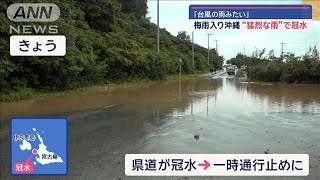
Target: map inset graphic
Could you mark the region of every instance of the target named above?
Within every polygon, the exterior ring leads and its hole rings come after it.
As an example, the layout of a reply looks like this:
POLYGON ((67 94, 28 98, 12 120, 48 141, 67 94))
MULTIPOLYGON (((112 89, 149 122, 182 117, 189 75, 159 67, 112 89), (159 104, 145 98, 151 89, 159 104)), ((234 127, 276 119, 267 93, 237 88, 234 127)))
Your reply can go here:
POLYGON ((67 175, 67 167, 68 163, 67 154, 67 119, 63 118, 13 118, 11 121, 11 174, 18 175, 63 175, 67 175))

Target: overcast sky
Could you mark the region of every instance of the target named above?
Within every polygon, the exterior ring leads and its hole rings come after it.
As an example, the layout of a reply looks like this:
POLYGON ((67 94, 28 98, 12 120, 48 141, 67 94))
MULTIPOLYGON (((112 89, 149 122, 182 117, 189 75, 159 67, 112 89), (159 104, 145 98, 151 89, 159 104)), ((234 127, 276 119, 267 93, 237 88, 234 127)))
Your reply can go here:
MULTIPOLYGON (((280 56, 281 52, 281 42, 287 43, 284 48, 284 52, 289 51, 294 53, 297 55, 302 55, 307 51, 310 45, 313 46, 315 45, 320 46, 320 25, 319 21, 313 21, 313 30, 308 32, 288 31, 276 31, 270 32, 262 31, 249 31, 251 32, 241 31, 225 32, 221 31, 213 32, 213 36, 210 37, 211 40, 210 47, 215 48, 215 40, 219 40, 218 45, 219 53, 223 55, 226 60, 234 56, 239 52, 243 52, 245 46, 245 51, 247 55, 251 55, 255 48, 261 49, 266 48, 266 54, 269 50, 274 49, 276 56, 280 56)), ((160 0, 160 27, 165 28, 173 35, 177 35, 178 31, 185 30, 191 36, 192 31, 190 30, 188 17, 189 15, 189 5, 194 4, 302 4, 300 0, 288 1, 289 0, 283 1, 254 1, 256 0, 248 1, 217 1, 213 0, 209 1, 200 1, 184 0, 186 1, 178 0, 174 1, 170 0, 160 0)), ((148 3, 149 12, 148 17, 150 17, 152 22, 156 24, 157 20, 157 0, 149 0, 148 3)), ((207 35, 208 31, 195 31, 195 43, 207 48, 207 35)))

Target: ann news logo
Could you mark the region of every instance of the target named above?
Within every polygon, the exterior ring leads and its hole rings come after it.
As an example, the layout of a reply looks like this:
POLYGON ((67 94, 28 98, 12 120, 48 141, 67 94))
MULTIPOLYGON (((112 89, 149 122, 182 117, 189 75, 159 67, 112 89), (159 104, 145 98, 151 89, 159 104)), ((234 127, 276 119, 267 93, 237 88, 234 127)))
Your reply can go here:
POLYGON ((60 14, 60 8, 56 5, 52 3, 15 3, 10 5, 7 9, 7 17, 16 25, 10 25, 10 34, 13 34, 10 38, 10 52, 11 56, 64 56, 66 53, 66 40, 65 36, 57 35, 59 33, 58 29, 58 25, 49 23, 55 21, 59 18, 60 14))
MULTIPOLYGON (((16 22, 53 22, 57 20, 59 18, 60 14, 60 10, 58 6, 54 4, 50 3, 16 3, 10 5, 7 10, 7 16, 11 21, 16 22)), ((31 25, 27 24, 29 25, 23 25, 11 26, 10 24, 10 35, 14 32, 18 34, 32 34, 32 30, 37 34, 58 34, 58 26, 56 25, 31 25)))
POLYGON ((7 10, 7 14, 9 19, 15 22, 52 22, 58 19, 60 15, 60 10, 58 6, 52 3, 17 3, 10 5, 7 10))

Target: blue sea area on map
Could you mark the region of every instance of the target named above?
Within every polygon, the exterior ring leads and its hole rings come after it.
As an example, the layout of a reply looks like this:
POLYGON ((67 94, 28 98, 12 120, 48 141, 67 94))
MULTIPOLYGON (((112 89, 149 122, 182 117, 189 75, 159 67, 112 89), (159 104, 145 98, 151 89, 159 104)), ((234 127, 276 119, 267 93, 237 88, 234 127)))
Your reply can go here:
POLYGON ((53 174, 62 175, 67 174, 67 167, 68 163, 67 154, 67 120, 63 118, 54 119, 22 119, 16 118, 11 120, 11 174, 21 174, 14 172, 14 168, 13 166, 15 162, 25 162, 30 155, 32 155, 30 162, 32 163, 36 162, 36 165, 34 165, 34 171, 30 174, 53 174), (56 154, 63 159, 63 163, 52 163, 43 165, 36 161, 36 155, 32 154, 32 149, 38 149, 40 142, 38 138, 37 134, 38 132, 43 140, 44 145, 47 147, 47 151, 52 152, 56 154), (33 134, 37 137, 35 141, 28 141, 31 145, 31 150, 20 150, 20 144, 22 144, 22 141, 14 141, 14 134, 33 134), (32 130, 35 128, 36 132, 32 130))

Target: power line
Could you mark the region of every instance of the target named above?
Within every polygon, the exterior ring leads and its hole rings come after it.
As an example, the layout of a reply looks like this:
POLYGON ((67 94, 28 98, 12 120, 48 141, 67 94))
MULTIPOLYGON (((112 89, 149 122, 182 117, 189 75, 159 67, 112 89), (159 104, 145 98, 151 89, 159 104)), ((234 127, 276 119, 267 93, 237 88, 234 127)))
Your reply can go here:
POLYGON ((320 43, 320 42, 288 42, 286 43, 284 44, 315 44, 320 43))

